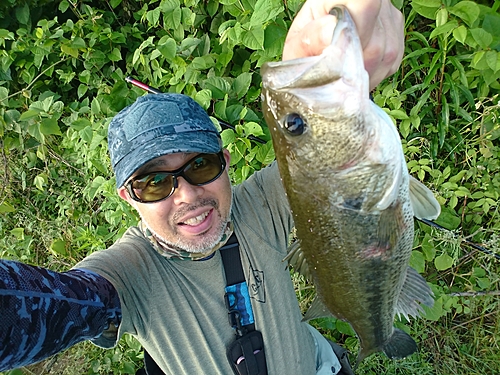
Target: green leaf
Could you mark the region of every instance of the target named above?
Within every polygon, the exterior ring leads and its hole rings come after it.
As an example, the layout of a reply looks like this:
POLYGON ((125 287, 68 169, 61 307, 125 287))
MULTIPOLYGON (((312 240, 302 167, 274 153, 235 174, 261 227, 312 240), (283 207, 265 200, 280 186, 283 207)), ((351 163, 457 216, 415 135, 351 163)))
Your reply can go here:
POLYGON ((217 13, 219 2, 214 0, 210 0, 207 5, 207 11, 211 18, 212 17, 217 13))
POLYGON ((30 19, 30 9, 28 3, 26 3, 22 6, 18 6, 15 11, 16 17, 20 24, 27 25, 30 19))
POLYGON ((194 69, 200 70, 204 70, 213 66, 214 65, 214 61, 212 57, 208 55, 207 56, 195 57, 191 63, 191 67, 194 69))
POLYGON ((235 132, 231 129, 226 129, 221 132, 221 136, 224 148, 225 147, 226 147, 230 144, 234 143, 236 140, 236 136, 235 132))
POLYGON ((194 98, 198 103, 199 104, 206 110, 208 109, 211 103, 212 95, 211 91, 207 89, 203 89, 203 90, 197 92, 194 98))
POLYGON ((60 239, 55 239, 50 246, 50 250, 57 255, 57 254, 62 255, 66 255, 66 243, 65 241, 60 239))
POLYGON ((448 22, 448 12, 446 8, 442 8, 440 9, 439 9, 436 15, 436 25, 438 28, 444 25, 448 22))
MULTIPOLYGON (((169 38, 166 40, 160 45, 159 44, 157 48, 160 52, 166 59, 170 61, 171 60, 175 57, 177 50, 177 45, 174 39, 173 38, 169 38)), ((162 42, 163 38, 159 41, 162 42)))
POLYGON ((61 13, 65 13, 66 11, 69 7, 69 2, 67 0, 63 0, 59 3, 59 7, 58 8, 61 13))
POLYGON ((110 4, 113 9, 116 9, 122 2, 122 0, 110 0, 110 4))
POLYGON ((478 43, 481 48, 485 49, 489 47, 493 40, 493 39, 492 35, 481 28, 473 28, 475 29, 470 29, 470 32, 474 40, 478 43))
POLYGON ((389 111, 389 115, 395 119, 398 120, 402 120, 409 119, 408 115, 402 110, 396 109, 397 110, 393 110, 389 111))
POLYGON ((114 62, 122 60, 122 56, 120 50, 117 48, 113 48, 113 50, 108 54, 108 58, 112 61, 114 62))
POLYGON ((244 124, 244 131, 246 136, 252 135, 258 137, 264 134, 262 130, 262 128, 258 123, 254 122, 248 122, 244 124))
POLYGON ((244 181, 250 176, 251 172, 251 168, 250 166, 245 164, 245 165, 242 166, 240 170, 241 170, 241 173, 242 181, 244 181))
POLYGON ((204 85, 206 89, 208 89, 212 92, 213 98, 218 99, 222 99, 230 90, 230 85, 227 81, 227 80, 221 77, 209 77, 208 79, 204 81, 204 85))
POLYGON ((62 52, 71 56, 75 58, 78 58, 79 52, 78 54, 78 50, 67 45, 61 45, 61 50, 62 52))
POLYGON ((434 305, 430 309, 427 305, 422 305, 423 311, 424 311, 423 316, 427 319, 433 321, 438 321, 445 313, 443 310, 443 299, 444 298, 440 297, 434 301, 434 305))
POLYGON ((423 253, 425 256, 425 260, 428 261, 432 261, 434 258, 436 254, 436 250, 434 245, 432 239, 429 234, 426 233, 423 240, 422 241, 421 245, 423 253))
POLYGON ((182 11, 180 7, 180 4, 178 0, 165 0, 160 6, 161 11, 163 14, 164 23, 165 27, 169 29, 174 30, 178 29, 181 23, 182 15, 182 11))
POLYGON ((421 15, 427 18, 435 20, 436 13, 441 6, 441 0, 412 0, 411 5, 416 12, 421 15))
POLYGON ((423 253, 419 251, 415 250, 411 252, 410 265, 410 266, 416 270, 417 272, 422 273, 425 271, 425 257, 423 253))
POLYGON ((123 369, 122 373, 127 374, 134 374, 136 373, 136 369, 134 363, 126 361, 121 365, 123 365, 123 369))
POLYGON ((14 33, 6 29, 0 29, 0 37, 1 39, 14 40, 14 33))
POLYGON ((495 72, 499 69, 497 67, 498 63, 498 52, 496 51, 487 51, 485 57, 486 62, 489 68, 495 72))
POLYGON ((252 79, 252 73, 245 72, 245 73, 240 74, 233 82, 233 88, 237 95, 238 99, 242 98, 247 92, 250 86, 252 79))
POLYGON ((265 30, 264 51, 266 55, 272 57, 272 61, 280 57, 282 53, 283 48, 287 29, 281 25, 274 23, 270 23, 265 30))
POLYGON ((79 131, 80 136, 85 142, 90 143, 92 139, 93 135, 92 127, 88 126, 83 129, 79 131))
POLYGON ((446 270, 452 267, 453 265, 453 258, 448 255, 449 254, 443 253, 435 258, 434 263, 435 266, 438 271, 441 271, 446 270))
POLYGON ((433 38, 439 35, 446 34, 448 34, 453 30, 458 27, 458 21, 454 20, 444 24, 441 26, 435 28, 431 33, 429 38, 433 38))
POLYGON ((454 6, 448 8, 448 11, 453 14, 460 18, 467 23, 469 27, 472 27, 479 16, 480 10, 478 6, 475 2, 471 1, 461 1, 454 6))
POLYGON ((41 121, 40 128, 40 132, 45 135, 49 135, 51 134, 58 135, 62 135, 62 134, 58 125, 58 123, 57 119, 53 118, 46 118, 41 121))
POLYGON ((150 26, 156 27, 158 25, 160 16, 161 14, 160 8, 156 8, 152 10, 147 12, 146 14, 146 18, 150 24, 150 26))
POLYGON ((15 369, 10 371, 5 375, 25 375, 25 372, 21 369, 15 369))
POLYGON ((48 183, 48 179, 46 174, 44 173, 40 173, 39 175, 35 176, 34 181, 35 186, 41 191, 45 191, 44 186, 46 186, 48 183))
POLYGON ((260 26, 249 29, 251 30, 242 30, 242 43, 247 47, 253 50, 262 50, 264 42, 264 30, 262 26, 258 27, 260 26))
POLYGON ((270 20, 272 20, 281 13, 284 9, 283 4, 281 0, 256 0, 254 11, 251 17, 250 22, 251 27, 257 26, 261 26, 270 20))
POLYGON ((3 201, 0 205, 0 213, 5 213, 14 212, 16 211, 14 207, 6 201, 3 201))
POLYGON ((87 47, 85 41, 80 37, 75 37, 75 38, 71 40, 70 46, 73 48, 79 49, 83 49, 87 47))
POLYGON ((256 159, 261 163, 264 165, 268 165, 273 162, 274 158, 275 160, 275 155, 273 146, 271 140, 264 145, 260 147, 259 148, 256 154, 256 159))
POLYGON ((24 229, 25 228, 19 227, 13 229, 9 232, 13 235, 18 239, 21 240, 23 240, 25 236, 24 229))
POLYGON ((88 86, 84 84, 81 84, 78 86, 77 93, 79 99, 83 96, 84 96, 88 89, 88 86))
POLYGON ((39 110, 34 109, 30 109, 22 113, 19 119, 21 121, 27 120, 35 117, 38 116, 41 111, 39 110))
POLYGON ((97 176, 91 183, 89 188, 87 194, 89 201, 92 201, 101 190, 106 181, 103 176, 97 176))
POLYGON ((404 0, 391 0, 391 2, 394 6, 395 7, 400 10, 401 10, 403 6, 404 0))
POLYGON ((78 118, 78 119, 70 123, 70 127, 77 131, 81 130, 87 127, 91 127, 91 123, 88 119, 84 118, 78 118))
POLYGON ((355 333, 351 326, 348 322, 343 321, 339 319, 337 319, 336 322, 336 329, 341 333, 350 336, 355 336, 355 333))

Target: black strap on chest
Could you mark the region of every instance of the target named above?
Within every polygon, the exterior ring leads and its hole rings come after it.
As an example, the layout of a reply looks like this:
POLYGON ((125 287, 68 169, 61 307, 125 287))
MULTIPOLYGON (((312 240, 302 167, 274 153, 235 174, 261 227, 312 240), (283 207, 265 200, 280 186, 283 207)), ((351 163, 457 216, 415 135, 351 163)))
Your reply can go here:
POLYGON ((259 331, 255 330, 255 324, 250 299, 241 261, 238 240, 234 232, 229 240, 220 250, 223 265, 226 279, 226 292, 224 296, 226 306, 228 313, 229 323, 235 331, 236 339, 227 349, 227 358, 233 370, 236 375, 267 375, 267 368, 262 335, 259 331))
MULTIPOLYGON (((220 250, 226 281, 226 292, 224 296, 226 307, 228 311, 229 324, 234 328, 237 336, 240 337, 249 332, 255 330, 255 324, 253 323, 245 322, 241 315, 249 312, 243 311, 237 307, 246 306, 241 301, 238 305, 238 298, 245 298, 241 295, 237 295, 233 292, 229 291, 229 289, 236 289, 235 286, 240 285, 247 287, 240 256, 239 245, 236 235, 233 233, 225 245, 220 250)), ((250 305, 250 312, 253 322, 253 312, 250 305)), ((247 304, 250 304, 249 299, 247 304)))

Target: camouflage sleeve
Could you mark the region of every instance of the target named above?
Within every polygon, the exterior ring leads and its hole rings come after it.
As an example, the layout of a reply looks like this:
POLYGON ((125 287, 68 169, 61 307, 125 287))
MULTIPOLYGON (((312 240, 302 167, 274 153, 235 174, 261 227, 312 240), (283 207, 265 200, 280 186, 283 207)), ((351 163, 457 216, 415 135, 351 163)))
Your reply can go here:
POLYGON ((12 261, 0 260, 0 371, 15 368, 39 361, 78 342, 98 337, 112 326, 118 327, 121 319, 120 301, 116 290, 110 282, 103 277, 88 270, 76 269, 61 273, 12 261))

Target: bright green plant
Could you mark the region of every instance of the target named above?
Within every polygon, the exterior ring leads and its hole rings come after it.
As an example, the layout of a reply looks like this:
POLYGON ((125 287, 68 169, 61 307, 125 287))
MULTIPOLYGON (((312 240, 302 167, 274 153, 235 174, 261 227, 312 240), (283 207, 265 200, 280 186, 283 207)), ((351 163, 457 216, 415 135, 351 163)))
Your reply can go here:
MULTIPOLYGON (((145 92, 125 83, 124 78, 129 75, 165 92, 182 92, 195 98, 217 123, 217 118, 235 126, 222 131, 222 139, 232 156, 231 178, 237 184, 274 159, 269 133, 260 113, 260 68, 265 61, 279 60, 287 30, 302 1, 256 0, 118 0, 102 1, 6 0, 0 3, 0 156, 2 184, 0 188, 0 256, 65 271, 89 253, 108 247, 131 225, 137 223, 137 215, 116 194, 107 151, 106 132, 111 116, 145 92), (265 142, 253 141, 249 136, 261 137, 265 142)), ((444 210, 437 223, 452 231, 440 231, 418 223, 411 264, 428 279, 436 296, 435 308, 426 311, 426 320, 396 323, 420 341, 421 353, 401 362, 392 362, 377 354, 361 364, 359 373, 460 374, 500 372, 497 359, 500 336, 497 295, 499 290, 499 261, 493 256, 463 245, 465 237, 499 255, 498 205, 500 188, 500 165, 499 126, 500 30, 499 1, 417 0, 398 2, 406 17, 406 52, 401 68, 374 91, 374 99, 394 120, 400 132, 410 173, 433 189, 444 210)), ((61 355, 69 360, 85 361, 88 374, 132 373, 141 363, 140 346, 127 335, 115 350, 103 351, 84 344, 61 355)), ((358 342, 349 326, 337 320, 325 319, 314 322, 324 333, 357 353, 358 342)), ((314 289, 295 276, 298 297, 304 308, 311 300, 314 289)), ((11 375, 25 373, 16 369, 11 375)))

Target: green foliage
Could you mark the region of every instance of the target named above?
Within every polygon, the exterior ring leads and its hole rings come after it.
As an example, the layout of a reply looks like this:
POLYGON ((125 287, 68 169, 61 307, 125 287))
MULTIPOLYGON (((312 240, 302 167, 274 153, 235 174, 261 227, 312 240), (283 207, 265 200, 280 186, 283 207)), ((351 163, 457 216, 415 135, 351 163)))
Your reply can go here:
MULTIPOLYGON (((103 1, 5 0, 0 3, 0 154, 2 186, 0 190, 0 256, 64 271, 91 252, 110 246, 129 226, 137 223, 137 215, 116 194, 106 144, 107 127, 112 116, 145 92, 123 82, 129 74, 165 92, 182 92, 196 99, 217 123, 218 118, 236 127, 222 131, 223 142, 232 154, 231 177, 237 184, 275 159, 269 133, 260 113, 260 65, 280 58, 287 30, 302 1, 254 0, 117 0, 103 1), (266 143, 255 141, 250 136, 261 137, 266 143)), ((436 295, 435 308, 426 311, 426 320, 396 323, 422 343, 422 354, 400 362, 391 362, 377 355, 361 363, 359 373, 409 373, 470 374, 473 367, 480 373, 500 372, 494 353, 498 353, 499 329, 498 302, 492 297, 499 291, 499 262, 491 256, 463 245, 465 237, 499 254, 498 206, 500 187, 499 99, 500 57, 500 2, 445 0, 394 1, 406 15, 406 55, 399 71, 380 85, 374 93, 374 101, 387 111, 399 128, 410 172, 434 190, 444 210, 437 222, 452 232, 442 232, 418 223, 411 265, 425 275, 436 295)), ((132 373, 141 361, 139 345, 126 336, 115 350, 104 351, 84 345, 85 371, 91 374, 132 373)), ((327 319, 315 323, 321 330, 357 353, 358 342, 350 328, 340 321, 327 319)), ((302 304, 308 304, 313 290, 301 281, 297 293, 302 304)))

